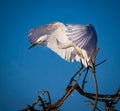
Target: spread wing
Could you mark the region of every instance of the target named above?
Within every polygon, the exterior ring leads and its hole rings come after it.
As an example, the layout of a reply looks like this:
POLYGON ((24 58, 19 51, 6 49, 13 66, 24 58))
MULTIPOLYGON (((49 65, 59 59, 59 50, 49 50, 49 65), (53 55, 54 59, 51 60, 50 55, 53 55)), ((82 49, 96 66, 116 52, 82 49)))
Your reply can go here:
POLYGON ((78 25, 68 24, 67 27, 68 28, 67 33, 68 33, 67 35, 72 42, 77 46, 80 48, 85 50, 87 54, 89 59, 94 59, 95 55, 96 55, 96 51, 97 37, 96 32, 94 26, 90 24, 86 25, 78 25))
POLYGON ((42 38, 43 38, 47 39, 45 40, 40 44, 49 48, 58 54, 59 56, 68 61, 73 61, 75 58, 78 62, 80 59, 76 53, 73 47, 59 48, 59 44, 67 45, 72 42, 75 46, 77 46, 81 49, 82 49, 87 53, 88 59, 90 59, 94 60, 94 58, 96 55, 96 51, 97 37, 96 32, 94 26, 90 24, 88 25, 78 25, 68 24, 66 27, 63 23, 59 22, 55 22, 46 25, 31 29, 28 34, 28 37, 31 44, 35 44, 34 43, 42 38))
POLYGON ((65 44, 63 43, 69 42, 69 40, 67 36, 66 35, 66 29, 67 29, 63 23, 57 22, 53 22, 55 23, 51 23, 47 25, 46 25, 31 29, 28 33, 28 37, 31 44, 34 44, 37 40, 47 36, 46 40, 41 43, 41 45, 43 45, 49 48, 53 51, 57 53, 59 56, 68 61, 73 61, 76 55, 74 51, 74 48, 72 47, 64 49, 59 48, 58 45, 60 43, 65 44))

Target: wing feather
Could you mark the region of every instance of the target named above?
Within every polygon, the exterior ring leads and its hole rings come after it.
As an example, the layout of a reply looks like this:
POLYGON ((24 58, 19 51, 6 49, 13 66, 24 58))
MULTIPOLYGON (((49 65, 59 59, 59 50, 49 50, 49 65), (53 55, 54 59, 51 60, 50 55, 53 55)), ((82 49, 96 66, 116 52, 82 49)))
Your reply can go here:
POLYGON ((88 25, 78 25, 68 24, 67 27, 69 31, 66 32, 69 34, 67 34, 70 40, 76 45, 80 48, 85 50, 90 58, 93 57, 93 56, 96 51, 97 37, 96 32, 94 26, 90 24, 88 25))
POLYGON ((53 51, 57 53, 59 56, 68 61, 74 61, 75 56, 75 52, 73 47, 72 47, 65 49, 60 49, 58 46, 58 41, 59 41, 63 44, 67 42, 68 41, 69 41, 68 37, 66 35, 66 31, 67 29, 63 23, 57 22, 53 22, 55 23, 51 23, 46 25, 31 29, 28 33, 28 37, 31 44, 33 44, 39 39, 42 37, 44 37, 44 35, 47 35, 48 37, 46 42, 44 43, 45 42, 41 43, 41 44, 49 48, 53 51))

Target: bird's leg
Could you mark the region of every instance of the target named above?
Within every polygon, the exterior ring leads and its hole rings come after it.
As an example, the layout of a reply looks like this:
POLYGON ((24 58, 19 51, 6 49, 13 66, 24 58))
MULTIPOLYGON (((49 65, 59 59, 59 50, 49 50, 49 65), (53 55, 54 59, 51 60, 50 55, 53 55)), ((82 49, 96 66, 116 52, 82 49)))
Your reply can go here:
POLYGON ((80 72, 83 68, 83 65, 81 60, 80 58, 81 64, 81 66, 78 71, 74 74, 70 80, 70 81, 67 87, 70 87, 71 86, 73 82, 78 82, 80 76, 80 72), (78 78, 76 80, 75 78, 78 74, 78 78))
POLYGON ((86 72, 84 78, 82 82, 82 90, 84 90, 85 83, 87 83, 86 78, 89 70, 89 66, 86 68, 86 72))
POLYGON ((95 63, 91 60, 92 65, 91 69, 93 70, 91 71, 95 73, 96 67, 95 63))

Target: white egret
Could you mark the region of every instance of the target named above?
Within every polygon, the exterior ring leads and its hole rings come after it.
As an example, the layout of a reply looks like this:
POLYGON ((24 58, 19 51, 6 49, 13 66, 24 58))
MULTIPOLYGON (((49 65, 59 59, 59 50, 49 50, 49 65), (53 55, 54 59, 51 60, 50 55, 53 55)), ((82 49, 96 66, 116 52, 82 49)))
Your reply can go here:
POLYGON ((95 62, 95 58, 97 53, 97 35, 94 27, 92 24, 84 25, 74 24, 70 24, 64 25, 63 23, 59 22, 54 22, 46 25, 31 29, 28 34, 28 37, 31 44, 32 44, 30 48, 32 48, 32 47, 40 44, 45 46, 49 48, 58 54, 59 56, 68 61, 70 61, 70 62, 75 60, 80 62, 81 61, 83 65, 84 65, 87 67, 93 67, 93 63, 95 62))

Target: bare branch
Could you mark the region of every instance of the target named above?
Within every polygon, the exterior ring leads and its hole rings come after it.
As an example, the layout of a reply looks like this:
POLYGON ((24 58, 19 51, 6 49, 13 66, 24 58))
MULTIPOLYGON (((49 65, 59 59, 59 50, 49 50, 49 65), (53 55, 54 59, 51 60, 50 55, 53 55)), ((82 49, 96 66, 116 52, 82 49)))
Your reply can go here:
POLYGON ((40 91, 43 96, 46 92, 49 100, 49 105, 51 105, 51 98, 49 92, 50 91, 45 90, 41 90, 43 91, 40 91))
POLYGON ((95 88, 96 90, 96 94, 94 106, 92 111, 95 111, 97 105, 98 97, 98 86, 96 76, 94 72, 96 71, 92 71, 92 73, 94 80, 95 88))
MULTIPOLYGON (((80 73, 83 68, 84 67, 80 67, 78 71, 75 74, 70 80, 69 84, 67 85, 65 93, 59 100, 54 103, 52 103, 51 98, 49 92, 50 91, 45 90, 41 91, 41 94, 42 96, 38 96, 38 99, 30 106, 29 104, 25 109, 19 110, 22 111, 52 111, 57 109, 57 111, 59 111, 58 109, 71 94, 75 89, 80 95, 81 95, 89 99, 87 102, 89 102, 93 107, 92 111, 95 111, 95 109, 99 111, 101 111, 97 106, 97 102, 103 102, 105 105, 105 110, 108 111, 116 111, 114 105, 117 104, 120 99, 120 88, 115 92, 117 93, 111 94, 98 94, 98 90, 97 81, 95 74, 95 68, 96 67, 92 68, 92 73, 94 80, 95 87, 96 93, 96 94, 88 92, 85 92, 83 86, 84 83, 85 85, 85 82, 82 83, 82 88, 80 87, 78 82, 81 76, 81 73, 80 73), (47 94, 48 101, 49 101, 47 105, 46 100, 44 101, 42 97, 44 94, 47 94), (35 106, 39 104, 40 102, 41 104, 42 105, 38 105, 42 108, 41 110, 35 109, 35 106), (95 102, 93 103, 92 101, 93 101, 95 102), (91 100, 92 100, 91 102, 90 100, 91 100)), ((85 80, 85 76, 83 80, 84 82, 85 80)))

